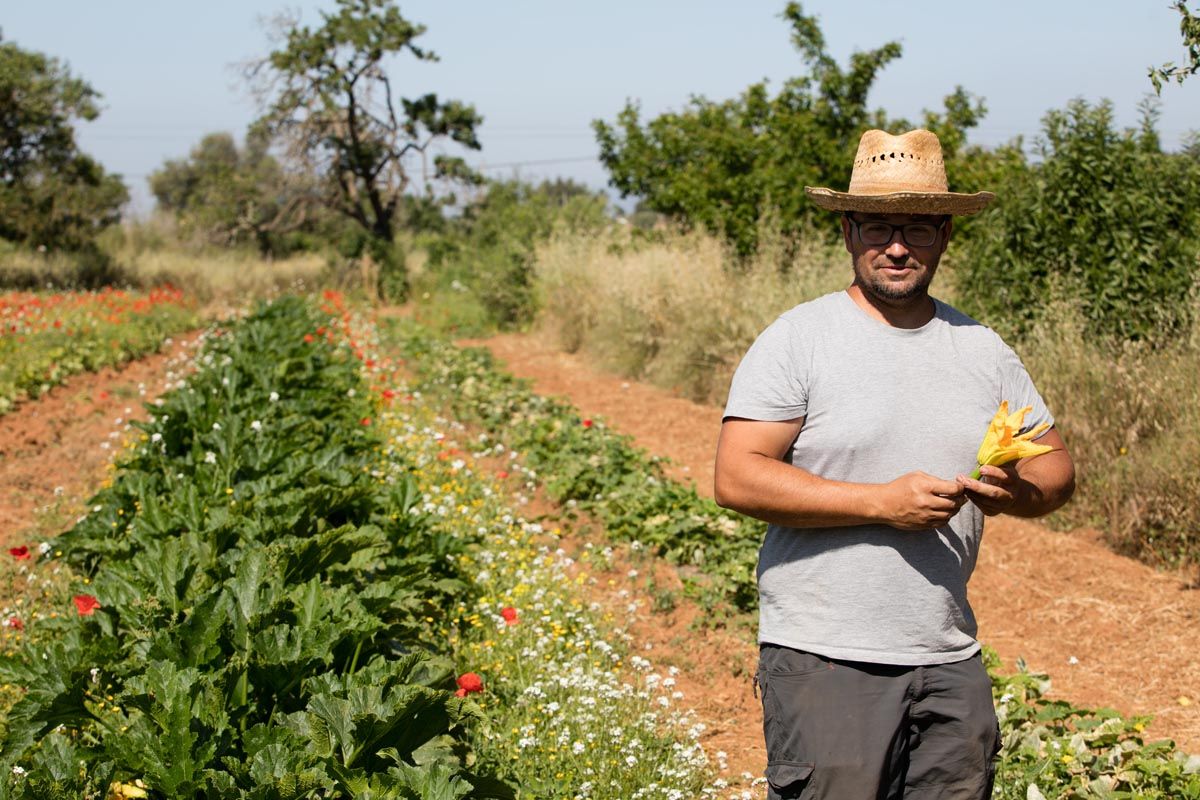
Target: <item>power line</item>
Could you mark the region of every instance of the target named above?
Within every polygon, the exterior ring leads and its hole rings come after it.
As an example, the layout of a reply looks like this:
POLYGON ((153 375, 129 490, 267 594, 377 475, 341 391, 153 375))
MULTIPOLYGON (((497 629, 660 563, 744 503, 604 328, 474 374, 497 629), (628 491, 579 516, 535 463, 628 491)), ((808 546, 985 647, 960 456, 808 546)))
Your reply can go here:
POLYGON ((527 166, 546 165, 589 162, 597 162, 596 156, 582 156, 580 157, 574 157, 554 159, 542 159, 502 163, 496 164, 483 164, 473 167, 480 170, 508 168, 527 166))

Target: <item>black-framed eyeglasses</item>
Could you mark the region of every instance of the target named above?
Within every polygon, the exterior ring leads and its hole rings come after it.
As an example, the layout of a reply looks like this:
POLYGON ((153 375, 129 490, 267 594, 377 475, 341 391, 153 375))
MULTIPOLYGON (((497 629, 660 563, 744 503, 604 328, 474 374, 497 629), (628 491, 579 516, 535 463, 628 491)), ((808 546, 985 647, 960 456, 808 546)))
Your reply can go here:
POLYGON ((869 246, 885 246, 891 243, 898 229, 904 242, 909 247, 928 247, 936 242, 940 231, 945 224, 945 220, 936 223, 918 222, 895 225, 881 220, 858 221, 847 214, 847 219, 854 225, 862 242, 869 246))

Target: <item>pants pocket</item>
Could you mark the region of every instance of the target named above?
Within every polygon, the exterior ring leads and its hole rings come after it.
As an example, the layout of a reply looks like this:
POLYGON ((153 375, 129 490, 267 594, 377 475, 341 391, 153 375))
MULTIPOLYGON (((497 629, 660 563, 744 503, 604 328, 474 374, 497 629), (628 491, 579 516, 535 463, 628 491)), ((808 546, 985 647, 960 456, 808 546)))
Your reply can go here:
POLYGON ((768 784, 778 797, 785 798, 796 797, 811 776, 815 766, 811 763, 797 762, 778 760, 768 762, 765 774, 768 784))
POLYGON ((810 781, 815 765, 805 748, 802 720, 801 685, 817 679, 829 669, 829 663, 806 653, 799 663, 781 664, 769 658, 765 659, 757 674, 763 706, 763 727, 768 760, 765 776, 771 789, 769 799, 798 798, 810 781))

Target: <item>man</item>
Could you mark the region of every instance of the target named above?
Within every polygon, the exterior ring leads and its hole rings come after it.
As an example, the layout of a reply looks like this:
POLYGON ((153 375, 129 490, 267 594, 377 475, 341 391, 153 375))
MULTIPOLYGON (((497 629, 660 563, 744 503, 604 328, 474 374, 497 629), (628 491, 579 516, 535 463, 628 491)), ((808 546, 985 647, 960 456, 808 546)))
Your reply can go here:
POLYGON ((1002 400, 1013 409, 1032 406, 1027 427, 1054 421, 1017 356, 992 331, 929 295, 928 290, 953 229, 952 215, 979 212, 995 196, 948 192, 939 141, 932 132, 917 130, 898 136, 871 130, 862 136, 848 192, 805 188, 821 207, 840 212, 844 242, 852 258, 854 278, 850 288, 802 304, 780 316, 751 347, 733 378, 718 448, 714 486, 718 503, 770 523, 759 557, 760 659, 757 681, 763 699, 769 797, 845 800, 991 797, 998 728, 966 588, 979 551, 984 515, 1040 516, 1064 504, 1074 490, 1074 465, 1053 426, 1036 441, 1054 450, 1004 467, 984 466, 978 480, 970 478, 979 444, 1002 400))

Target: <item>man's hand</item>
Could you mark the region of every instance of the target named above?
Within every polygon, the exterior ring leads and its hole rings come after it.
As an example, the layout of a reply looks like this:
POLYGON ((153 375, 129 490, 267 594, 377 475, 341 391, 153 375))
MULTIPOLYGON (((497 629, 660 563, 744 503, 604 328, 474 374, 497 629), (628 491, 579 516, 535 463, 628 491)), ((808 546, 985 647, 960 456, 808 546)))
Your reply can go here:
POLYGON ((1075 475, 1073 462, 1057 430, 1052 428, 1035 441, 1053 447, 1050 452, 1030 457, 999 467, 989 465, 980 467, 981 479, 975 480, 965 475, 957 475, 957 481, 962 487, 967 497, 987 516, 1003 513, 1025 517, 1037 517, 1057 509, 1069 500, 1075 488, 1075 475))
POLYGON ((973 479, 964 475, 959 475, 957 481, 964 491, 966 498, 971 500, 985 515, 992 516, 1009 511, 1016 501, 1020 487, 1020 479, 1014 465, 997 466, 985 465, 980 467, 981 479, 973 479))
POLYGON ((903 530, 914 531, 931 529, 947 524, 967 500, 963 485, 956 481, 941 479, 923 472, 918 471, 905 474, 882 486, 881 495, 883 516, 890 526, 903 530))

